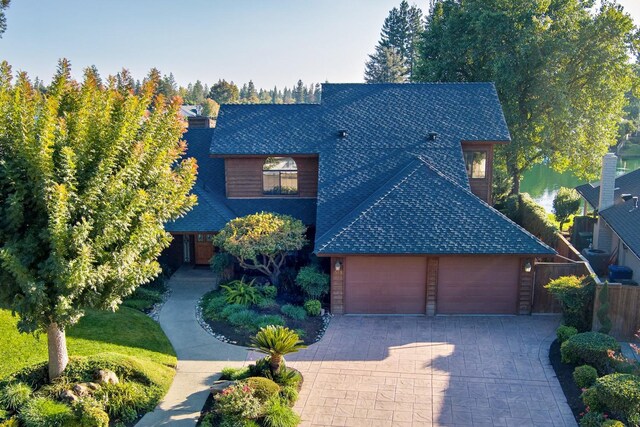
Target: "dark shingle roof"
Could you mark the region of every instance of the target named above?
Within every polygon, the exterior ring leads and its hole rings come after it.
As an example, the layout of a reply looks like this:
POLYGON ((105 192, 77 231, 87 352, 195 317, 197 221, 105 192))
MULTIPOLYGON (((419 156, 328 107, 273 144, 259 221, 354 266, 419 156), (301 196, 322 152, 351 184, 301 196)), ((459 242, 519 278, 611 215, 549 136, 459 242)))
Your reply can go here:
MULTIPOLYGON (((324 84, 321 105, 222 105, 210 148, 211 155, 231 155, 318 154, 319 167, 317 208, 314 199, 224 199, 224 169, 222 159, 203 159, 200 169, 213 168, 201 177, 206 190, 219 198, 227 209, 238 215, 267 210, 291 214, 311 225, 315 216, 316 229, 316 251, 322 253, 480 253, 547 254, 553 251, 470 193, 461 147, 461 141, 509 141, 509 134, 495 88, 491 83, 467 84, 324 84), (347 130, 348 136, 341 140, 336 133, 341 129, 347 130), (429 131, 439 134, 434 141, 427 138, 429 131)), ((192 145, 191 130, 186 139, 192 145)))
POLYGON ((453 182, 422 159, 415 159, 399 173, 371 195, 353 211, 316 240, 317 253, 336 254, 346 253, 367 254, 385 253, 398 254, 552 254, 556 252, 542 244, 533 236, 499 213, 474 195, 467 189, 453 182))
MULTIPOLYGON (((615 201, 617 203, 621 201, 621 195, 624 194, 640 195, 640 169, 626 173, 616 178, 615 183, 616 189, 614 193, 615 201)), ((593 185, 590 183, 585 184, 575 187, 575 188, 585 199, 591 206, 598 209, 600 186, 598 181, 598 185, 593 185)))

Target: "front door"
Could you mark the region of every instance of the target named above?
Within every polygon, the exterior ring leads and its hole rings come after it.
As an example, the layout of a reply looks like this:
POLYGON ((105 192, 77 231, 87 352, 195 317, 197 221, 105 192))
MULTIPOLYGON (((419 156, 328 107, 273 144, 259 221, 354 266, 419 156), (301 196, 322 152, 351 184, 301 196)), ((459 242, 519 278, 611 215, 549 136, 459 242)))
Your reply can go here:
POLYGON ((214 234, 212 233, 196 233, 195 252, 195 264, 200 265, 208 265, 214 253, 214 249, 212 241, 214 234))

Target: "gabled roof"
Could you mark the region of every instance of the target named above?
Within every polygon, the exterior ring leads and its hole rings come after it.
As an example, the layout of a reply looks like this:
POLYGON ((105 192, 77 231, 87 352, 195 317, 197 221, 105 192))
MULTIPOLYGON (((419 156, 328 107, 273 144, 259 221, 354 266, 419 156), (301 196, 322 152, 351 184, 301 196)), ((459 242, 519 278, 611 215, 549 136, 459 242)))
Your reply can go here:
MULTIPOLYGON (((620 195, 625 194, 640 195, 640 169, 626 173, 616 178, 615 185, 616 190, 614 191, 615 202, 618 203, 622 200, 620 195)), ((585 199, 590 205, 598 210, 600 188, 599 181, 598 184, 594 185, 590 183, 585 184, 575 187, 575 188, 585 199)))
MULTIPOLYGON (((615 180, 614 205, 606 209, 599 211, 600 215, 636 256, 640 259, 640 209, 635 209, 635 203, 632 199, 626 202, 621 198, 621 194, 630 194, 633 196, 640 196, 640 168, 620 176, 615 180)), ((600 185, 584 184, 575 188, 587 201, 592 206, 598 210, 600 185)))
POLYGON ((320 254, 375 254, 379 253, 404 254, 554 254, 554 250, 540 242, 533 236, 472 194, 469 190, 452 181, 422 158, 416 158, 338 223, 316 240, 316 251, 320 254))

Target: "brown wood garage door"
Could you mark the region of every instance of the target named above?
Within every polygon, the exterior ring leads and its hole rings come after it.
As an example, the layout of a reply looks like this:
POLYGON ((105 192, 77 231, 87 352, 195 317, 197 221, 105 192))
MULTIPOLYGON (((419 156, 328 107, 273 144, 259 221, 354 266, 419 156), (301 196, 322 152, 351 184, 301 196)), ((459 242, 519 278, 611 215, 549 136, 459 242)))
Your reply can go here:
POLYGON ((519 259, 515 257, 496 256, 488 257, 481 256, 473 257, 451 257, 439 257, 437 300, 437 314, 516 314, 518 288, 519 268, 519 259))
POLYGON ((380 256, 378 257, 350 257, 346 258, 345 279, 345 312, 351 314, 425 314, 425 292, 427 265, 426 257, 406 257, 380 256))

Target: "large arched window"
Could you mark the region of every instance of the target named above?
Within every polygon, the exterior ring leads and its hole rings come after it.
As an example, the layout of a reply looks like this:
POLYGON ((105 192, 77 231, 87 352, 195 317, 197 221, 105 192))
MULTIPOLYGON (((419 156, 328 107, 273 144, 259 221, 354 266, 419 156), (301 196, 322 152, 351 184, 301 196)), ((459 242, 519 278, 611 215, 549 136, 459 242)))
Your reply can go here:
POLYGON ((291 157, 268 157, 263 164, 263 193, 267 195, 294 195, 298 193, 298 175, 296 162, 291 157))

